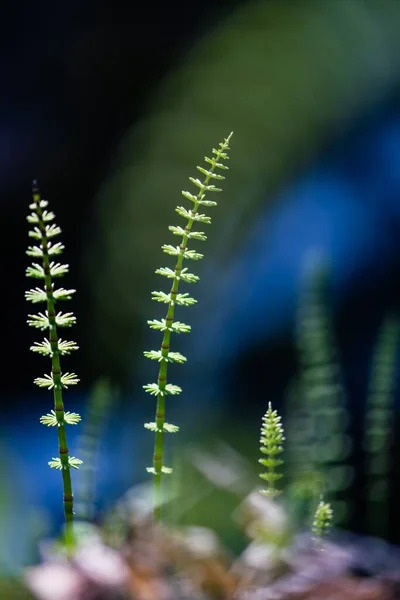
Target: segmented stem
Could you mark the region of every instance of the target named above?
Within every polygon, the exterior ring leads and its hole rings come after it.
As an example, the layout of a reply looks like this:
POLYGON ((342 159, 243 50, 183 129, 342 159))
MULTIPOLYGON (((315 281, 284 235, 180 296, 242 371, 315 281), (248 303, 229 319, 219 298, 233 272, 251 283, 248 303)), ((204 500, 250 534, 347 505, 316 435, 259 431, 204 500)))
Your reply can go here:
POLYGON ((182 207, 177 207, 176 212, 188 220, 184 228, 170 226, 170 230, 173 234, 181 236, 181 244, 177 247, 165 245, 163 249, 165 253, 177 256, 174 270, 166 268, 158 269, 157 273, 172 279, 172 285, 168 295, 161 292, 153 292, 153 299, 168 304, 166 316, 163 321, 149 321, 150 327, 163 331, 161 350, 157 352, 144 352, 147 357, 160 362, 157 383, 145 385, 145 390, 157 397, 155 417, 155 422, 146 424, 145 427, 155 432, 155 438, 152 468, 147 468, 154 476, 154 502, 153 517, 155 521, 161 521, 162 491, 162 475, 171 473, 173 470, 164 465, 164 434, 179 431, 176 426, 166 423, 166 394, 179 394, 181 390, 178 386, 168 384, 168 362, 183 362, 187 359, 178 353, 170 352, 171 332, 179 333, 190 332, 190 326, 174 321, 176 304, 188 306, 197 302, 186 294, 179 294, 179 285, 181 280, 188 283, 193 283, 198 280, 197 276, 187 273, 187 269, 183 267, 184 259, 200 260, 203 255, 187 249, 189 238, 205 241, 206 237, 203 232, 195 232, 191 230, 196 221, 207 224, 211 222, 210 218, 198 212, 200 206, 214 206, 217 202, 204 200, 207 192, 218 192, 222 190, 209 183, 211 179, 224 180, 223 176, 215 173, 216 169, 228 169, 221 161, 228 158, 226 153, 232 133, 219 145, 219 149, 213 149, 214 158, 204 158, 210 166, 208 170, 201 167, 196 167, 204 176, 204 180, 189 178, 199 189, 197 196, 185 191, 181 193, 194 204, 190 211, 182 207))
POLYGON ((49 466, 61 470, 63 483, 63 499, 66 527, 66 537, 67 547, 71 552, 73 545, 73 494, 71 476, 71 467, 77 468, 81 461, 69 456, 66 428, 66 424, 76 424, 81 418, 74 413, 65 413, 62 389, 78 381, 75 375, 67 373, 63 375, 61 371, 60 355, 68 353, 78 347, 72 342, 64 342, 58 338, 57 323, 61 326, 69 326, 75 322, 75 317, 68 313, 56 313, 56 299, 69 299, 74 290, 54 290, 53 277, 63 275, 68 269, 67 265, 56 264, 51 261, 51 256, 59 254, 63 251, 63 244, 53 244, 49 239, 59 234, 61 230, 57 226, 47 224, 54 219, 54 214, 44 209, 48 203, 41 199, 36 180, 34 181, 32 193, 33 197, 33 203, 30 207, 33 211, 28 218, 28 222, 36 224, 30 236, 40 242, 40 246, 30 247, 26 253, 30 256, 41 259, 41 266, 35 263, 27 269, 27 276, 42 279, 44 283, 44 289, 37 288, 26 293, 26 298, 34 303, 42 301, 46 303, 47 310, 45 315, 30 315, 29 325, 43 330, 48 329, 48 339, 43 342, 32 347, 32 350, 50 356, 51 362, 51 375, 36 379, 35 383, 41 387, 46 387, 53 390, 54 406, 52 413, 41 418, 43 424, 57 427, 59 458, 49 462, 49 466))

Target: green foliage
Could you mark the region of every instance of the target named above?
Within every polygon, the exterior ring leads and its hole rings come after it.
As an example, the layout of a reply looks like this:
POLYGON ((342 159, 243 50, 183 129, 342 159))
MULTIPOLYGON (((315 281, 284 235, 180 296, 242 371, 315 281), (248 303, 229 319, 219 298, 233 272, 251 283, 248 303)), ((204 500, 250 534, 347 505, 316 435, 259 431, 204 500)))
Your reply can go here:
POLYGON ((312 526, 312 531, 315 537, 316 541, 320 542, 323 537, 327 534, 332 525, 333 519, 333 511, 330 504, 323 501, 323 497, 322 496, 315 512, 314 518, 312 526))
POLYGON ((57 302, 69 300, 75 291, 71 289, 55 288, 53 279, 65 275, 69 269, 68 265, 52 262, 52 257, 60 255, 65 248, 61 242, 52 243, 52 239, 61 233, 61 229, 53 223, 55 217, 54 213, 47 210, 48 202, 41 199, 36 180, 33 184, 33 201, 29 207, 32 211, 26 220, 34 227, 29 231, 29 236, 38 242, 38 245, 28 247, 27 255, 40 260, 40 264, 35 262, 25 270, 27 277, 42 280, 43 286, 28 290, 25 295, 26 300, 33 303, 45 303, 46 311, 29 316, 28 323, 31 327, 48 332, 48 337, 32 346, 31 350, 51 359, 51 372, 34 380, 36 385, 53 391, 54 408, 51 412, 41 417, 40 421, 43 425, 57 427, 59 452, 59 457, 49 460, 49 467, 62 471, 64 511, 66 522, 66 539, 68 552, 71 553, 73 548, 73 494, 70 470, 79 468, 82 461, 69 455, 66 430, 66 425, 76 425, 80 420, 80 415, 64 411, 63 390, 78 383, 79 379, 75 374, 61 371, 60 357, 78 349, 76 342, 61 340, 58 335, 58 328, 72 326, 76 320, 73 313, 56 312, 57 302))
POLYGON ((276 488, 275 484, 283 475, 275 470, 284 463, 278 456, 283 452, 283 443, 285 439, 283 429, 281 422, 281 418, 276 411, 273 410, 270 402, 268 408, 263 418, 263 423, 261 429, 260 450, 264 456, 258 460, 267 470, 259 475, 267 482, 268 487, 261 491, 267 496, 274 497, 282 493, 276 488))
MULTIPOLYGON (((350 452, 346 407, 326 295, 327 273, 321 264, 315 261, 309 269, 300 302, 297 335, 299 350, 300 374, 291 391, 295 402, 289 411, 288 436, 289 473, 294 479, 295 496, 306 498, 307 510, 320 497, 311 526, 316 541, 320 542, 332 526, 334 513, 339 522, 344 514, 341 496, 349 483, 351 472, 344 463, 350 452), (330 498, 332 502, 324 502, 322 491, 330 498)), ((40 419, 40 424, 57 429, 59 454, 47 464, 62 473, 67 548, 70 555, 74 547, 73 525, 74 509, 71 476, 71 469, 79 469, 83 461, 69 454, 66 425, 76 425, 82 420, 79 414, 64 410, 63 390, 80 382, 76 374, 61 371, 60 357, 79 349, 75 342, 58 338, 58 328, 70 328, 77 320, 72 312, 56 311, 57 302, 70 300, 76 290, 54 287, 54 280, 68 273, 68 265, 55 262, 51 259, 64 251, 63 243, 51 241, 62 232, 54 223, 55 214, 47 210, 48 203, 42 199, 34 181, 32 209, 27 221, 33 226, 28 235, 38 243, 28 247, 27 255, 36 260, 25 270, 28 277, 41 280, 43 285, 26 291, 25 298, 33 304, 45 303, 45 311, 28 315, 28 326, 48 333, 47 337, 31 346, 31 351, 50 359, 51 373, 35 378, 34 383, 53 392, 54 408, 40 419)), ((179 395, 183 389, 168 381, 168 364, 184 364, 187 359, 179 352, 171 350, 171 334, 190 333, 190 325, 175 320, 175 306, 193 306, 197 301, 187 293, 179 291, 180 283, 195 284, 200 278, 183 266, 185 260, 201 260, 203 255, 187 247, 190 240, 205 241, 207 237, 204 232, 191 230, 195 223, 211 224, 211 217, 198 212, 201 207, 216 206, 216 201, 205 199, 208 193, 221 191, 210 180, 225 180, 216 170, 226 170, 231 133, 205 160, 210 168, 196 167, 205 179, 188 178, 198 190, 196 194, 182 190, 183 197, 193 204, 190 210, 180 205, 176 209, 177 214, 186 220, 185 226, 169 226, 169 232, 181 238, 179 246, 166 244, 161 247, 165 254, 176 257, 175 268, 159 267, 155 273, 172 281, 169 292, 152 291, 152 300, 167 305, 166 317, 147 321, 150 328, 163 333, 160 349, 145 351, 144 357, 159 363, 157 381, 143 386, 145 391, 156 398, 155 420, 143 426, 154 434, 153 464, 146 469, 154 478, 153 519, 161 520, 162 494, 162 475, 172 474, 172 468, 164 465, 164 434, 179 432, 179 427, 166 421, 166 397, 179 395)), ((394 384, 396 351, 400 329, 397 318, 389 317, 384 323, 374 359, 368 404, 365 444, 369 471, 368 494, 372 516, 376 516, 379 501, 379 515, 388 508, 384 505, 389 463, 391 400, 394 384)), ((87 464, 81 492, 80 514, 86 519, 94 517, 94 468, 101 427, 110 403, 111 390, 107 382, 100 381, 91 396, 86 427, 82 436, 82 453, 87 464)), ((283 476, 280 471, 283 461, 280 457, 285 439, 280 416, 270 403, 262 420, 259 463, 266 469, 258 476, 268 484, 261 492, 273 500, 283 492, 275 485, 283 476)))
POLYGON ((287 439, 287 459, 288 475, 293 482, 292 487, 293 494, 303 505, 300 510, 308 521, 312 504, 323 492, 332 503, 337 521, 341 523, 345 522, 349 509, 348 503, 344 502, 344 496, 352 477, 352 472, 346 462, 351 450, 350 438, 347 434, 348 418, 337 350, 332 329, 332 322, 328 300, 328 291, 329 274, 327 267, 318 256, 313 255, 307 260, 300 296, 297 320, 297 337, 299 364, 299 376, 291 388, 291 397, 288 406, 287 439))
MULTIPOLYGON (((299 348, 300 376, 291 386, 291 395, 288 408, 288 442, 287 447, 289 475, 295 482, 291 484, 292 499, 305 501, 307 511, 315 496, 323 491, 331 497, 336 522, 343 522, 350 503, 344 501, 344 493, 352 478, 352 469, 343 463, 350 453, 350 442, 347 434, 348 418, 336 349, 333 341, 332 326, 327 297, 328 272, 315 262, 307 272, 306 286, 301 296, 299 311, 297 339, 299 348)), ((396 366, 400 329, 399 316, 389 314, 382 325, 373 358, 367 403, 364 436, 364 448, 366 455, 367 489, 367 524, 370 534, 384 536, 388 535, 388 491, 392 434, 392 402, 396 380, 396 366)))
POLYGON ((168 227, 172 234, 181 237, 179 246, 162 245, 164 253, 177 257, 174 271, 168 267, 163 267, 156 270, 157 274, 172 280, 170 292, 152 291, 152 299, 168 306, 165 319, 148 321, 149 327, 164 332, 160 351, 145 351, 144 356, 160 363, 157 382, 144 385, 145 391, 157 398, 155 421, 145 424, 145 428, 155 433, 155 441, 152 467, 147 468, 148 472, 154 475, 154 508, 153 515, 155 520, 160 520, 162 500, 161 493, 161 483, 162 475, 171 474, 172 468, 164 466, 164 434, 178 432, 178 426, 165 423, 165 396, 176 395, 182 391, 179 386, 167 382, 167 363, 184 363, 187 358, 177 352, 170 352, 171 333, 187 333, 191 330, 189 325, 175 321, 175 306, 191 306, 197 301, 186 293, 178 293, 180 282, 194 283, 200 279, 197 275, 190 273, 183 266, 183 260, 201 260, 203 255, 187 247, 189 240, 206 241, 206 235, 201 231, 192 231, 193 223, 211 224, 211 217, 198 212, 199 208, 215 206, 215 201, 206 199, 206 193, 223 191, 210 182, 210 180, 224 180, 224 176, 216 172, 218 169, 223 170, 229 169, 222 161, 227 160, 231 134, 217 148, 212 150, 213 158, 205 157, 205 161, 210 165, 209 169, 197 166, 198 171, 204 176, 203 180, 191 177, 189 179, 198 189, 197 195, 187 191, 182 191, 182 195, 193 204, 191 209, 179 206, 174 210, 187 221, 185 227, 177 226, 168 227))
POLYGON ((367 509, 368 513, 367 524, 371 535, 388 535, 388 477, 391 464, 392 423, 393 413, 392 404, 396 379, 396 361, 398 353, 400 326, 398 316, 389 314, 382 325, 373 358, 367 402, 364 447, 366 453, 367 489, 367 509))

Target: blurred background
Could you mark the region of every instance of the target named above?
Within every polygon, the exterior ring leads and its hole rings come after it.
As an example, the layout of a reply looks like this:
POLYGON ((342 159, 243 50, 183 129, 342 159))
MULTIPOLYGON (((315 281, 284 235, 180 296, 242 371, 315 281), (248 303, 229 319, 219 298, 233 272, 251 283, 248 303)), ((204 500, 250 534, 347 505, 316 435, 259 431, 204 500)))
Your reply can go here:
MULTIPOLYGON (((19 0, 1 5, 0 175, 2 280, 1 473, 0 497, 5 535, 12 538, 20 563, 30 560, 33 544, 26 541, 55 531, 62 520, 61 478, 46 466, 56 451, 54 431, 39 425, 39 416, 50 411, 52 398, 34 387, 32 379, 49 370, 46 361, 28 351, 38 332, 28 330, 24 317, 31 309, 25 302, 28 231, 26 220, 32 179, 37 177, 43 196, 51 201, 66 244, 65 259, 72 267, 66 285, 79 290, 71 305, 79 321, 71 336, 81 348, 64 369, 79 373, 81 385, 65 394, 66 408, 86 415, 88 392, 99 377, 107 377, 118 392, 105 417, 99 453, 98 486, 99 510, 111 505, 134 483, 147 480, 144 467, 150 463, 152 439, 141 423, 152 419, 154 406, 141 387, 155 377, 155 364, 142 358, 143 349, 158 348, 159 336, 146 328, 146 319, 162 317, 162 307, 149 301, 151 290, 165 288, 153 270, 170 263, 159 246, 173 242, 166 226, 180 223, 174 209, 204 156, 233 129, 230 170, 204 246, 205 259, 194 267, 202 279, 192 290, 199 303, 177 317, 192 324, 192 333, 176 345, 188 358, 188 364, 171 372, 185 392, 168 407, 168 421, 181 425, 180 443, 197 442, 209 450, 221 439, 250 460, 256 483, 260 419, 270 401, 290 418, 287 399, 304 366, 299 358, 299 312, 311 259, 327 272, 319 300, 329 313, 329 347, 335 348, 334 360, 347 417, 342 420, 353 446, 346 458, 358 472, 347 477, 352 505, 345 524, 356 531, 366 532, 363 438, 376 349, 389 314, 392 347, 385 389, 392 431, 398 433, 400 398, 397 385, 396 325, 400 288, 400 94, 400 3, 396 0, 282 0, 136 4, 113 0, 84 0, 61 7, 45 0, 35 4, 19 0)), ((389 451, 387 506, 391 526, 377 533, 400 542, 396 505, 400 496, 400 449, 394 435, 389 451)), ((79 426, 70 432, 72 455, 79 446, 79 426)), ((10 569, 16 562, 9 554, 1 559, 10 569)))

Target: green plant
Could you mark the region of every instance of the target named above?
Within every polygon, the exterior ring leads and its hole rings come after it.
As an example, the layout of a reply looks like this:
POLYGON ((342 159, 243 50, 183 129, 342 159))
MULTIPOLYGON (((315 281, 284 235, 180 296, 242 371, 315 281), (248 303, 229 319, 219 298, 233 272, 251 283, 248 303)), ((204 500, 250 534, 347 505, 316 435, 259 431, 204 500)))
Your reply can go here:
POLYGON ((351 449, 345 393, 333 328, 329 299, 329 266, 320 255, 314 253, 307 257, 299 299, 296 339, 298 347, 299 373, 296 383, 291 386, 291 397, 288 403, 286 431, 288 440, 287 447, 287 455, 288 475, 293 482, 293 491, 302 505, 301 510, 305 518, 309 522, 312 507, 322 493, 332 504, 337 522, 343 524, 346 520, 350 506, 345 494, 352 477, 352 471, 347 462, 351 449))
POLYGON ((171 351, 171 333, 188 333, 191 326, 175 320, 175 306, 191 306, 197 301, 186 293, 179 293, 179 285, 181 281, 185 283, 195 283, 200 278, 196 275, 188 272, 187 268, 183 266, 184 260, 200 260, 204 255, 188 248, 189 240, 206 241, 206 235, 200 231, 192 231, 193 223, 211 224, 211 217, 197 212, 201 206, 209 207, 217 205, 215 201, 205 199, 206 193, 222 191, 209 181, 213 180, 224 180, 224 176, 215 172, 218 169, 225 170, 229 168, 220 161, 228 159, 229 144, 232 134, 219 144, 219 148, 212 150, 213 158, 205 157, 205 161, 211 166, 207 169, 197 166, 197 168, 204 177, 203 181, 190 177, 190 181, 199 189, 196 195, 182 190, 182 195, 194 205, 190 211, 179 205, 175 211, 186 220, 186 226, 168 226, 172 233, 181 237, 180 246, 162 245, 162 251, 176 257, 175 268, 163 267, 156 270, 157 274, 173 280, 169 294, 159 291, 152 292, 152 299, 168 305, 165 319, 148 321, 150 328, 163 332, 161 347, 158 351, 144 351, 145 356, 160 363, 157 382, 144 385, 144 389, 150 394, 156 396, 157 402, 154 422, 146 423, 145 428, 154 432, 155 436, 153 459, 153 465, 146 470, 154 476, 154 505, 153 516, 155 521, 160 521, 162 500, 162 476, 171 473, 172 469, 164 465, 164 434, 177 432, 179 427, 166 422, 166 395, 178 395, 182 388, 168 382, 168 363, 185 363, 186 357, 179 353, 171 351))
POLYGON ((263 418, 263 423, 261 429, 260 447, 263 457, 259 459, 259 464, 260 462, 267 470, 259 475, 268 484, 266 489, 261 491, 265 494, 273 498, 282 493, 275 486, 276 481, 282 478, 282 474, 276 471, 277 467, 281 466, 284 462, 278 457, 283 451, 283 443, 285 439, 281 419, 276 410, 272 410, 272 406, 269 402, 268 408, 263 418))
MULTIPOLYGON (((301 297, 298 325, 300 375, 293 389, 297 406, 293 406, 287 429, 289 457, 292 461, 292 478, 299 478, 307 499, 307 520, 317 541, 326 535, 332 524, 337 505, 341 508, 340 496, 348 482, 346 466, 342 464, 349 454, 350 446, 346 431, 346 410, 336 350, 334 346, 330 316, 326 300, 327 273, 319 263, 314 263, 308 274, 305 290, 301 297), (312 502, 314 507, 319 496, 319 502, 313 516, 309 509, 312 502), (323 489, 331 501, 326 503, 322 494, 323 489)), ((26 291, 26 299, 34 304, 43 303, 46 307, 44 312, 29 316, 29 326, 49 333, 43 341, 34 343, 30 350, 51 358, 51 373, 35 379, 36 385, 53 391, 54 409, 39 419, 42 424, 57 428, 59 456, 49 462, 50 467, 62 471, 67 550, 70 555, 74 547, 74 500, 72 490, 71 469, 80 467, 82 461, 69 454, 66 425, 75 425, 81 420, 80 415, 64 410, 63 390, 79 382, 75 374, 61 371, 60 356, 69 354, 78 348, 75 342, 58 338, 58 327, 71 327, 76 322, 73 313, 56 312, 57 302, 71 299, 75 290, 54 287, 54 279, 68 273, 68 265, 53 262, 53 258, 64 251, 63 243, 53 241, 62 231, 54 222, 55 214, 47 210, 48 202, 41 199, 36 180, 33 185, 33 201, 28 221, 33 226, 28 235, 38 243, 28 248, 27 255, 38 261, 27 268, 26 276, 41 280, 43 285, 26 291)), ((189 178, 198 189, 197 195, 183 190, 182 195, 193 203, 191 211, 178 205, 176 212, 186 220, 185 227, 170 226, 168 230, 182 238, 179 246, 162 245, 164 253, 177 257, 174 269, 167 267, 158 268, 155 273, 173 280, 169 293, 152 291, 152 300, 168 305, 164 319, 148 321, 149 328, 163 332, 160 350, 143 352, 146 357, 159 363, 157 382, 142 387, 157 400, 154 422, 144 424, 145 428, 155 433, 153 465, 146 470, 154 476, 153 519, 161 521, 162 493, 162 476, 173 471, 164 464, 164 434, 177 432, 179 427, 166 422, 166 396, 179 394, 182 388, 168 382, 168 363, 184 363, 187 359, 182 354, 171 350, 171 333, 188 333, 191 326, 175 320, 175 306, 191 306, 197 301, 188 294, 179 292, 180 282, 195 283, 200 278, 183 266, 186 259, 199 260, 204 256, 188 248, 189 240, 206 241, 204 232, 192 230, 196 222, 210 224, 211 218, 198 212, 201 206, 216 206, 216 201, 206 199, 206 193, 222 191, 209 181, 225 179, 216 170, 225 170, 232 133, 213 151, 213 158, 204 157, 210 168, 197 167, 204 179, 189 178)), ((382 491, 387 478, 390 402, 393 391, 399 328, 398 319, 389 316, 383 326, 375 355, 368 405, 365 447, 369 460, 369 494, 370 508, 375 509, 373 502, 383 500, 376 491, 382 491)), ((259 463, 266 469, 259 476, 268 484, 261 492, 273 500, 287 489, 279 489, 276 484, 283 476, 281 472, 284 432, 280 417, 270 402, 262 420, 259 463)), ((94 516, 93 496, 94 482, 90 475, 94 462, 94 443, 99 441, 99 428, 110 399, 110 388, 101 381, 94 393, 83 438, 83 449, 89 468, 82 487, 82 516, 87 519, 94 516)))
POLYGON ((323 537, 327 534, 332 525, 333 519, 333 511, 330 504, 323 501, 323 497, 321 495, 320 501, 316 509, 312 526, 312 531, 315 537, 314 536, 315 541, 320 542, 323 537))
POLYGON ((53 262, 53 258, 61 254, 65 246, 60 242, 53 243, 53 239, 61 233, 61 229, 53 223, 55 217, 54 213, 47 210, 48 202, 41 198, 36 179, 32 189, 33 202, 29 207, 32 212, 26 219, 33 226, 28 235, 35 240, 38 245, 28 246, 27 255, 41 262, 34 262, 26 270, 27 277, 41 280, 43 285, 27 291, 25 295, 26 299, 34 304, 43 303, 46 307, 45 311, 28 316, 28 324, 32 327, 48 332, 48 337, 41 342, 35 342, 31 350, 51 359, 51 372, 34 380, 36 385, 53 391, 54 405, 53 410, 39 419, 43 425, 57 427, 59 457, 53 459, 48 463, 50 467, 61 470, 63 485, 63 498, 66 528, 66 542, 69 553, 73 548, 73 522, 74 516, 71 468, 77 469, 82 461, 70 455, 67 440, 66 425, 76 425, 81 419, 78 414, 64 411, 63 390, 78 383, 78 378, 74 373, 62 372, 61 367, 60 356, 69 354, 78 348, 75 342, 62 340, 58 335, 58 328, 69 327, 75 323, 76 319, 72 312, 56 312, 56 306, 59 301, 69 300, 75 291, 71 289, 55 288, 53 280, 62 276, 68 272, 68 265, 53 262))
MULTIPOLYGON (((268 483, 267 489, 262 489, 261 493, 273 499, 282 494, 282 490, 277 489, 276 482, 284 476, 276 470, 283 465, 283 460, 277 457, 283 452, 284 430, 281 422, 281 418, 269 402, 267 410, 262 420, 260 447, 263 457, 259 459, 259 463, 266 467, 266 471, 258 475, 268 483)), ((323 501, 322 494, 319 503, 315 511, 311 529, 314 536, 314 540, 320 543, 322 539, 328 532, 333 522, 333 511, 331 505, 323 501)))
POLYGON ((367 525, 371 535, 388 535, 388 487, 391 458, 392 431, 391 422, 393 418, 393 399, 396 381, 396 372, 400 327, 398 315, 388 314, 383 323, 380 330, 372 362, 366 411, 364 439, 364 449, 366 453, 367 488, 367 525))

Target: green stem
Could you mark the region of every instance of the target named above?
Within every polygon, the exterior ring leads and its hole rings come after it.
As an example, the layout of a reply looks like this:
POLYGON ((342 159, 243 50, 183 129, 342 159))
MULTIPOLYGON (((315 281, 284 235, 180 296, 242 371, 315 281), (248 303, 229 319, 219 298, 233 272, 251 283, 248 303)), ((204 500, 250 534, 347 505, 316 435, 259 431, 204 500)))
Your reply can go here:
MULTIPOLYGON (((167 384, 167 373, 168 369, 166 360, 161 360, 157 382, 161 392, 157 396, 157 401, 155 418, 156 426, 153 460, 154 478, 154 499, 153 518, 155 522, 161 522, 162 490, 162 473, 164 454, 164 433, 165 415, 166 411, 165 406, 165 388, 167 384)), ((175 275, 170 292, 172 301, 169 305, 166 317, 166 326, 172 325, 174 319, 175 307, 174 299, 178 295, 180 277, 186 248, 189 237, 194 221, 191 217, 187 222, 180 246, 180 250, 175 268, 175 275)), ((162 356, 166 358, 170 349, 171 330, 165 329, 163 336, 161 350, 162 356)), ((199 206, 198 201, 193 204, 192 215, 195 216, 199 206)), ((211 176, 207 175, 204 179, 203 183, 204 189, 208 184, 211 176)), ((204 190, 200 190, 197 200, 201 200, 204 196, 204 190)), ((213 165, 209 170, 213 174, 215 168, 213 165)))
POLYGON ((54 409, 58 425, 57 429, 58 435, 58 451, 62 467, 63 491, 63 499, 66 528, 66 541, 68 553, 71 553, 74 545, 73 530, 74 511, 73 510, 73 495, 67 438, 64 415, 64 407, 62 390, 60 356, 56 320, 55 301, 53 293, 53 286, 50 271, 50 259, 48 249, 48 240, 46 232, 46 226, 42 216, 43 211, 40 205, 40 194, 35 187, 33 193, 33 199, 37 206, 36 210, 39 220, 38 226, 42 234, 41 243, 41 248, 43 252, 42 263, 45 276, 44 281, 47 300, 47 308, 49 323, 49 340, 51 347, 51 364, 52 376, 54 384, 53 392, 54 402, 54 409))
MULTIPOLYGON (((162 475, 173 471, 164 466, 164 435, 166 431, 173 431, 174 426, 166 423, 166 402, 165 398, 167 393, 178 393, 182 390, 177 386, 171 386, 171 389, 167 389, 168 361, 173 360, 170 351, 171 334, 173 329, 176 302, 185 304, 179 296, 178 291, 183 269, 183 262, 185 258, 202 258, 201 254, 195 253, 191 256, 187 248, 188 240, 192 238, 204 241, 207 237, 201 232, 192 232, 192 226, 195 221, 210 223, 210 218, 197 213, 200 206, 212 206, 217 202, 204 200, 207 191, 219 192, 221 190, 213 185, 209 185, 210 179, 224 180, 224 176, 215 174, 215 168, 225 169, 229 168, 218 161, 229 158, 225 151, 229 149, 229 141, 233 132, 219 145, 219 150, 213 149, 214 158, 205 157, 205 161, 211 166, 207 169, 198 166, 197 168, 204 176, 202 183, 199 179, 189 178, 198 188, 197 196, 183 190, 182 194, 194 204, 190 211, 177 206, 176 212, 188 219, 184 229, 172 227, 169 229, 175 234, 182 235, 180 246, 176 248, 172 246, 172 253, 164 246, 163 251, 177 256, 175 268, 173 272, 169 269, 167 275, 162 269, 156 270, 160 275, 172 276, 172 285, 167 299, 165 300, 166 293, 160 298, 161 293, 153 292, 156 300, 168 303, 167 313, 162 327, 163 335, 160 352, 145 353, 149 358, 156 359, 160 361, 157 383, 144 386, 149 393, 153 394, 155 387, 157 400, 156 405, 155 422, 146 424, 145 427, 155 431, 153 466, 147 470, 154 475, 154 495, 153 516, 154 522, 160 522, 162 514, 162 475)), ((190 280, 187 273, 184 278, 187 282, 196 281, 197 276, 190 280)), ((186 298, 191 303, 196 301, 192 298, 186 298)), ((188 332, 188 326, 184 326, 188 332)), ((148 325, 152 326, 150 320, 148 325)))

